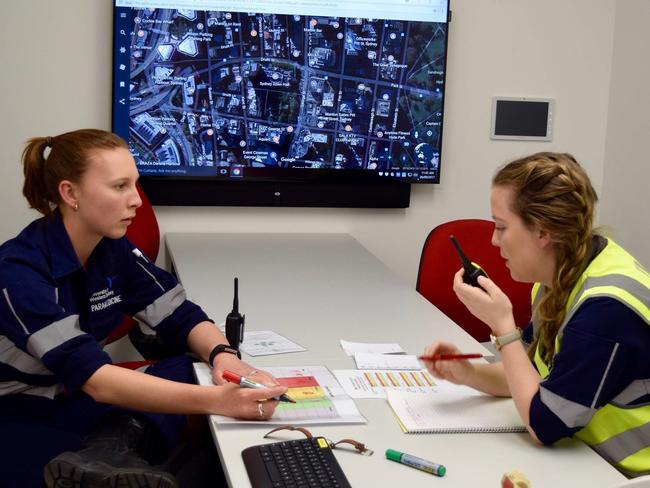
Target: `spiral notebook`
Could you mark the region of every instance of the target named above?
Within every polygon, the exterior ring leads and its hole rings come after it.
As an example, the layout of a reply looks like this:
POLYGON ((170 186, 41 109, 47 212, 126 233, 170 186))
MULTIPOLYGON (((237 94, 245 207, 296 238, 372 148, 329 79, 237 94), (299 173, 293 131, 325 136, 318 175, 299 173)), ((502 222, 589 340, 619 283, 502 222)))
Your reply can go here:
POLYGON ((389 403, 395 414, 402 429, 406 433, 492 433, 525 432, 526 430, 511 398, 500 398, 487 395, 478 392, 462 391, 443 391, 432 393, 419 393, 396 391, 388 391, 387 398, 389 403))

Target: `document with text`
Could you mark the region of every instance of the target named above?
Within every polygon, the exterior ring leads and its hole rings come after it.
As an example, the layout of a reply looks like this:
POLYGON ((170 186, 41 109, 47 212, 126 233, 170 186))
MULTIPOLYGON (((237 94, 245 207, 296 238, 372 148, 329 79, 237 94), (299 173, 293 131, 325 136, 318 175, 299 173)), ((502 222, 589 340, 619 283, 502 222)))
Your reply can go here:
POLYGON ((240 349, 247 354, 254 357, 268 355, 272 355, 296 352, 302 352, 307 350, 301 346, 279 334, 273 331, 267 330, 260 330, 258 331, 246 331, 244 335, 244 340, 240 346, 240 349))

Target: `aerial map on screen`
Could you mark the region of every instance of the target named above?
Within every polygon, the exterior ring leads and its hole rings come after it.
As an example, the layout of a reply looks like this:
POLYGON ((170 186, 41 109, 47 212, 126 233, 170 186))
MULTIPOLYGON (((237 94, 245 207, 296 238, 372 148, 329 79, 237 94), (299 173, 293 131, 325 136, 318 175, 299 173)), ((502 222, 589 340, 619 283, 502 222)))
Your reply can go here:
POLYGON ((328 168, 376 170, 414 180, 437 179, 440 153, 447 23, 377 18, 264 13, 180 8, 132 7, 116 10, 116 37, 123 60, 116 59, 116 90, 125 89, 121 104, 129 108, 125 130, 141 174, 231 174, 239 168, 328 168))

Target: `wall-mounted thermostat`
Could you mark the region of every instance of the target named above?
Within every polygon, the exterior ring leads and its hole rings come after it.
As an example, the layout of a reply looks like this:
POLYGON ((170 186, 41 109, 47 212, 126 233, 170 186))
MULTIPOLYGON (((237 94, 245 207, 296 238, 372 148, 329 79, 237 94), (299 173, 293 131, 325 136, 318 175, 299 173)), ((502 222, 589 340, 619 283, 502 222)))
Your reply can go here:
POLYGON ((493 97, 492 106, 491 129, 490 135, 491 139, 551 141, 552 137, 552 128, 555 100, 546 98, 510 97, 493 97))

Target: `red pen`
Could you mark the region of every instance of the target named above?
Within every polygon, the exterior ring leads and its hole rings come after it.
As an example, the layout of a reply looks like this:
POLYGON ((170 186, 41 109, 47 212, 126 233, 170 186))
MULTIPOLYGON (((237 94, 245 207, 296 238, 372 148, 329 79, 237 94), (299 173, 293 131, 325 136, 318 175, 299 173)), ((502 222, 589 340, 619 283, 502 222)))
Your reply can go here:
MULTIPOLYGON (((240 385, 241 387, 259 389, 268 388, 268 386, 255 382, 251 380, 233 372, 227 370, 223 372, 223 378, 229 382, 231 382, 240 385)), ((284 402, 296 403, 296 401, 292 399, 286 394, 283 394, 278 397, 275 397, 272 399, 284 402)))
POLYGON ((437 354, 430 356, 418 356, 418 359, 423 360, 429 361, 448 360, 452 360, 475 359, 484 357, 479 353, 470 353, 468 354, 437 354))

